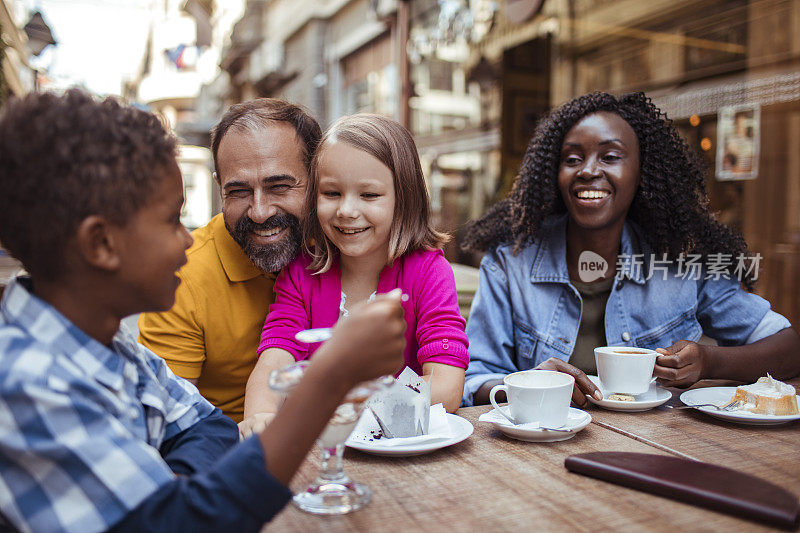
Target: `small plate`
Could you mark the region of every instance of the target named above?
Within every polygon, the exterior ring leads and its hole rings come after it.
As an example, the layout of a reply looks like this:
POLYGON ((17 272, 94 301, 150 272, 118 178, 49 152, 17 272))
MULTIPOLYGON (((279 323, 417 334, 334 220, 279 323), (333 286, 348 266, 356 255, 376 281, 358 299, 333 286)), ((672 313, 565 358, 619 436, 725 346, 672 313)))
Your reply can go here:
POLYGON ((566 424, 558 429, 565 429, 570 431, 567 432, 525 427, 528 424, 514 425, 509 422, 493 409, 480 417, 485 418, 494 418, 487 420, 479 420, 491 424, 507 436, 520 440, 530 442, 551 442, 567 440, 573 437, 590 423, 592 419, 588 413, 579 409, 570 407, 566 424))
MULTIPOLYGON (((756 414, 746 411, 718 411, 710 407, 696 407, 695 409, 714 417, 736 423, 752 425, 780 425, 800 419, 800 414, 779 416, 773 415, 756 414)), ((681 400, 685 405, 706 404, 724 405, 729 402, 736 391, 736 387, 710 387, 694 389, 685 392, 680 395, 681 400)), ((795 397, 800 401, 800 395, 795 397)))
POLYGON ((590 396, 586 396, 589 401, 599 406, 609 410, 628 412, 638 412, 648 410, 663 404, 671 399, 672 393, 654 382, 650 384, 650 388, 644 393, 638 395, 634 395, 634 401, 609 400, 607 398, 612 392, 605 391, 600 380, 597 376, 588 376, 591 381, 600 389, 605 399, 599 401, 590 396))
MULTIPOLYGON (((345 442, 348 447, 371 454, 385 456, 413 456, 425 454, 460 442, 466 439, 473 433, 474 429, 471 423, 463 418, 450 413, 446 413, 448 423, 452 437, 416 444, 387 446, 382 444, 380 440, 367 441, 351 437, 345 442)), ((377 422, 374 426, 377 430, 377 422)))

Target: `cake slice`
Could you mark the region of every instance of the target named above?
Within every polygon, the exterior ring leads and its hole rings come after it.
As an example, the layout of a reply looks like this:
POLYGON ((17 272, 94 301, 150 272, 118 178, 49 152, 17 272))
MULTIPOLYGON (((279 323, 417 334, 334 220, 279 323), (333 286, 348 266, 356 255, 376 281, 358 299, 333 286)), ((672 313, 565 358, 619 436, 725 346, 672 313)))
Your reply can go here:
POLYGON ((748 411, 756 414, 775 415, 779 416, 799 414, 795 388, 790 385, 774 379, 769 375, 759 378, 756 383, 737 387, 731 402, 742 401, 742 405, 739 409, 748 411))
POLYGON ((419 436, 428 434, 430 419, 430 386, 410 368, 406 367, 392 386, 385 390, 376 393, 368 400, 367 404, 381 427, 381 431, 384 437, 390 438, 419 436))

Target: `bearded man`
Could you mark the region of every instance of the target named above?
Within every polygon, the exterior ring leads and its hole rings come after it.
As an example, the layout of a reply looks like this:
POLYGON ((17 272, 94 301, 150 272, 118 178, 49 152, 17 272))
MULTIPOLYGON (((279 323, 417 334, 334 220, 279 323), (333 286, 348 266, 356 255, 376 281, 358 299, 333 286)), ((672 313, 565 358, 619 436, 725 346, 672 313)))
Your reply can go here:
POLYGON ((273 286, 276 274, 298 254, 301 242, 299 218, 302 209, 311 158, 321 135, 319 124, 304 108, 278 99, 259 99, 232 106, 212 131, 212 150, 215 168, 214 176, 220 188, 223 210, 205 226, 192 232, 194 243, 187 252, 188 262, 178 273, 181 280, 173 308, 166 312, 144 314, 139 318, 140 342, 165 359, 174 373, 193 382, 204 397, 238 423, 242 421, 246 383, 256 361, 256 353, 266 314, 274 299, 273 286))

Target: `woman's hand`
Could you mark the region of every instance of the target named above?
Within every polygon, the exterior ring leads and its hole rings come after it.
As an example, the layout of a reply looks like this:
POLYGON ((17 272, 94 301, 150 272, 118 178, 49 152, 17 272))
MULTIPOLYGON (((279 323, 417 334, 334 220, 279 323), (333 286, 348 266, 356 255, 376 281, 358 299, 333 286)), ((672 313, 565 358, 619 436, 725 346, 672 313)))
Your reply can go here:
POLYGON ((655 351, 662 355, 657 356, 653 374, 658 378, 661 385, 668 387, 689 387, 704 377, 706 373, 707 358, 706 347, 697 343, 685 340, 679 340, 668 348, 659 348, 655 351))
POLYGON ((581 407, 586 406, 588 402, 585 396, 591 396, 598 400, 602 400, 602 394, 598 388, 587 376, 584 372, 572 365, 564 361, 557 358, 550 358, 536 367, 537 369, 548 370, 552 370, 565 373, 573 376, 575 380, 572 397, 572 402, 581 407))

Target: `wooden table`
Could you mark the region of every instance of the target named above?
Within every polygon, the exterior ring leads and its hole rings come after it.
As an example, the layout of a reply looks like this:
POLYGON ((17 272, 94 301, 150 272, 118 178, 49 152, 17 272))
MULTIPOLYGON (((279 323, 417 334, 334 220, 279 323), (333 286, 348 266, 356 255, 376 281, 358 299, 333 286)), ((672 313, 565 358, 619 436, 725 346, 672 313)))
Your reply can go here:
MULTIPOLYGON (((626 413, 592 410, 594 421, 607 429, 627 435, 675 455, 726 466, 767 479, 800 496, 800 462, 797 457, 800 447, 800 422, 776 426, 755 426, 735 424, 714 418, 694 410, 672 410, 663 406, 634 416, 626 413)), ((682 391, 674 390, 672 399, 666 405, 682 405, 679 396, 682 391)), ((800 377, 787 381, 800 391, 800 377)), ((712 385, 734 385, 730 382, 719 382, 712 385)))
MULTIPOLYGON (((768 428, 736 425, 717 420, 696 411, 657 409, 642 413, 620 413, 590 407, 593 423, 568 441, 549 443, 527 443, 508 438, 476 418, 491 407, 461 408, 457 413, 475 425, 475 433, 462 443, 426 455, 406 458, 378 457, 348 449, 345 456, 345 470, 354 480, 366 483, 373 491, 373 500, 367 508, 344 516, 320 517, 303 513, 290 504, 263 531, 454 531, 596 531, 685 530, 769 531, 759 524, 636 491, 568 472, 562 464, 568 455, 594 451, 625 451, 684 456, 733 467, 768 479, 800 495, 800 463, 795 456, 800 448, 800 423, 768 428)), ((294 491, 306 486, 315 475, 320 463, 315 453, 310 455, 292 484, 294 491)), ((675 393, 672 403, 680 403, 675 393)), ((792 381, 798 387, 800 379, 792 381)))

